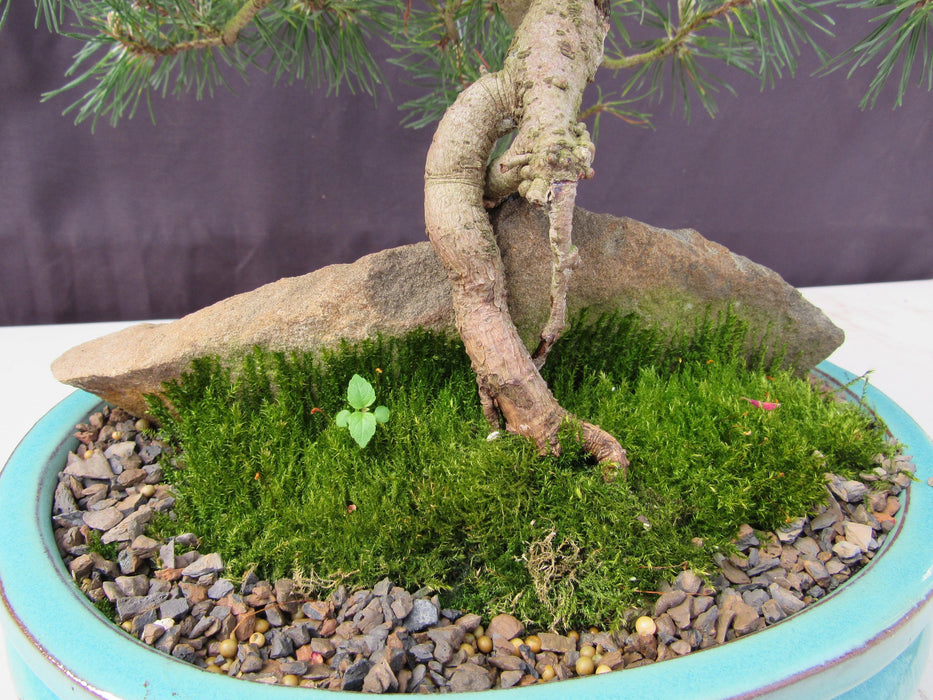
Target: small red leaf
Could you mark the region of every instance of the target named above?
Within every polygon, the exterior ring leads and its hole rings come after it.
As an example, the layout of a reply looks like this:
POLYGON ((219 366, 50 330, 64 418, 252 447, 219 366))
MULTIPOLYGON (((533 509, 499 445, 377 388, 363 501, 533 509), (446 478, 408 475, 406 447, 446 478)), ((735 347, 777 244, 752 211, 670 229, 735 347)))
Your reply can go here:
POLYGON ((764 410, 773 410, 780 406, 780 403, 772 402, 761 401, 754 399, 750 399, 745 397, 741 397, 745 400, 754 406, 764 410))

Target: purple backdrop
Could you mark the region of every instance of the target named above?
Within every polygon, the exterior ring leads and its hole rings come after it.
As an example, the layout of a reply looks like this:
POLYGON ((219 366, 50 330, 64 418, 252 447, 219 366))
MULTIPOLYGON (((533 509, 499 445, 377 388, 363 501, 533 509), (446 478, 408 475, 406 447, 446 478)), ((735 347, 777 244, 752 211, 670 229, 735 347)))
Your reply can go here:
MULTIPOLYGON (((40 93, 61 86, 75 43, 33 28, 34 14, 30 3, 13 3, 0 47, 0 325, 174 317, 280 277, 299 274, 387 247, 424 239, 420 173, 432 133, 400 129, 397 104, 416 93, 391 72, 393 98, 312 93, 304 85, 276 85, 264 74, 201 103, 190 97, 155 102, 156 126, 144 112, 114 129, 102 122, 95 133, 62 114, 68 95, 40 104, 40 93)), ((812 80, 807 60, 797 76, 761 93, 755 79, 739 75, 732 81, 740 96, 720 95, 721 114, 713 121, 696 106, 691 124, 663 104, 650 131, 607 119, 603 122, 596 163, 597 178, 580 186, 579 204, 591 210, 629 216, 664 227, 693 227, 712 239, 773 268, 797 286, 933 277, 933 202, 927 157, 933 152, 932 95, 924 90, 911 91, 903 108, 892 112, 890 90, 872 112, 857 109, 867 78, 847 82, 841 74, 812 80)))

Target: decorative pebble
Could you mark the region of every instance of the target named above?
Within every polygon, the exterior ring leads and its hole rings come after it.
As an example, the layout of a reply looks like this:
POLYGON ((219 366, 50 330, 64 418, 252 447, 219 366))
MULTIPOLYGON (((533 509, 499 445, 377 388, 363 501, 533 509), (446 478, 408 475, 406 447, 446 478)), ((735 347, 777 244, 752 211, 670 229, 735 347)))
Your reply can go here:
POLYGON ((871 543, 872 535, 872 528, 867 525, 851 521, 845 523, 844 528, 846 541, 858 547, 863 553, 868 551, 871 543))
POLYGON ((114 527, 124 519, 124 515, 115 507, 110 507, 99 510, 85 512, 83 516, 84 523, 91 528, 102 531, 107 531, 114 527))
POLYGON ((523 624, 513 616, 505 614, 501 614, 494 617, 490 622, 486 629, 486 634, 493 639, 497 636, 501 636, 508 640, 513 639, 521 635, 524 630, 523 624))
POLYGON ((861 546, 848 541, 840 541, 833 546, 832 551, 838 556, 840 561, 847 564, 852 563, 860 558, 862 551, 861 546))
POLYGON ((869 490, 867 486, 859 481, 843 479, 837 476, 831 475, 828 485, 831 492, 844 501, 851 503, 857 503, 862 501, 868 494, 869 490))
POLYGON ((437 609, 429 600, 421 599, 414 599, 411 612, 405 618, 403 622, 406 629, 411 632, 419 632, 437 623, 439 618, 439 613, 437 609))
POLYGON ((95 479, 108 480, 114 477, 114 473, 108 460, 102 453, 94 451, 89 457, 84 459, 78 458, 68 464, 64 469, 64 473, 82 479, 95 479))
POLYGON ((193 562, 183 569, 182 575, 192 578, 199 578, 204 575, 217 573, 223 570, 223 564, 220 555, 216 553, 209 554, 200 556, 193 562))
POLYGON ((655 622, 651 617, 645 616, 640 616, 635 623, 635 629, 637 634, 641 636, 651 636, 655 634, 657 630, 657 626, 655 622))

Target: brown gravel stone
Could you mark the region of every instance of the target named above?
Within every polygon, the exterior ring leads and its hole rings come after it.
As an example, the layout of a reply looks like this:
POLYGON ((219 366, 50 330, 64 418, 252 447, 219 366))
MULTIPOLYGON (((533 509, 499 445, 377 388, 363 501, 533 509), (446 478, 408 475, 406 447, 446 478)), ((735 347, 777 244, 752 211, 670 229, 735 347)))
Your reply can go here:
POLYGON ((574 641, 567 637, 559 634, 547 632, 539 632, 538 636, 541 642, 541 647, 543 651, 548 651, 555 652, 559 654, 563 654, 576 648, 574 641))
POLYGON ((724 558, 719 565, 727 579, 732 583, 738 585, 744 585, 750 583, 750 579, 748 575, 729 560, 724 558))
POLYGON ((491 638, 498 635, 510 640, 521 635, 524 630, 524 625, 513 616, 506 614, 501 614, 494 617, 490 622, 486 629, 486 634, 491 638))
POLYGON ((492 686, 492 680, 488 671, 471 663, 467 663, 458 668, 453 674, 450 679, 450 690, 453 692, 464 692, 489 690, 492 686))
POLYGON ((115 507, 109 507, 99 510, 86 512, 83 517, 84 523, 95 530, 104 531, 108 531, 116 526, 124 519, 124 515, 115 507))
POLYGON ((739 600, 735 606, 735 615, 732 626, 737 635, 743 635, 759 629, 763 626, 764 621, 756 610, 743 601, 739 600))
POLYGON ((685 601, 687 597, 685 592, 681 590, 672 590, 662 594, 656 602, 654 609, 654 616, 657 617, 668 611, 669 608, 679 605, 685 601))
POLYGON ((499 679, 500 679, 499 687, 504 689, 512 687, 518 684, 521 680, 523 676, 522 671, 517 670, 513 671, 503 671, 500 675, 499 679))
POLYGON ((688 629, 691 625, 692 600, 687 598, 680 604, 667 609, 667 613, 679 629, 688 629))

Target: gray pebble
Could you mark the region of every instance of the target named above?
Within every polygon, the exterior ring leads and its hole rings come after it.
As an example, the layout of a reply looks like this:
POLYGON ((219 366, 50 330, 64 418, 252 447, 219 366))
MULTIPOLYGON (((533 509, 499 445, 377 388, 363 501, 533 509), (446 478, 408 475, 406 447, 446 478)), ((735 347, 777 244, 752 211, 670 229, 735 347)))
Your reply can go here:
POLYGON ((141 506, 140 508, 123 519, 115 526, 107 530, 101 537, 101 542, 105 544, 116 542, 129 541, 142 534, 146 525, 151 520, 153 513, 151 509, 146 506, 141 506))
POLYGON ((168 594, 164 593, 144 596, 130 596, 118 598, 116 602, 117 613, 121 621, 125 621, 143 613, 157 608, 168 599, 168 594))
POLYGON ((839 498, 849 503, 856 503, 861 501, 867 496, 869 491, 868 487, 858 481, 843 479, 834 475, 831 478, 828 484, 829 489, 839 498))
POLYGON ((93 479, 108 480, 115 476, 109 462, 101 452, 95 450, 90 457, 83 459, 79 457, 69 463, 64 469, 64 473, 79 478, 86 478, 93 479))
POLYGON ((197 652, 192 645, 185 643, 179 643, 174 646, 171 653, 172 656, 188 663, 194 663, 197 658, 197 652))
POLYGON ((114 527, 124 519, 124 515, 115 507, 109 507, 99 510, 85 512, 83 516, 83 521, 87 526, 100 531, 107 531, 114 527))
POLYGON ((451 692, 464 692, 488 690, 493 686, 488 671, 474 664, 466 663, 458 668, 454 673, 450 679, 450 688, 451 692))
POLYGON ((178 621, 187 614, 190 609, 188 602, 185 598, 177 598, 167 600, 159 606, 159 615, 163 618, 169 618, 178 621))
POLYGON ((294 647, 291 638, 281 630, 277 630, 272 635, 269 645, 269 658, 273 659, 277 659, 289 656, 294 653, 294 647))
POLYGON ((691 595, 698 593, 703 582, 690 568, 678 574, 674 582, 674 587, 691 595))
POLYGON ((851 563, 859 560, 861 556, 862 551, 859 546, 848 541, 842 541, 835 544, 832 549, 833 553, 844 563, 851 563))
POLYGON ((768 589, 772 598, 782 609, 788 615, 802 610, 806 605, 801 599, 797 597, 790 591, 784 588, 776 583, 772 583, 768 589))
POLYGON ((162 636, 158 640, 154 646, 158 650, 166 654, 170 654, 181 637, 181 629, 177 624, 175 626, 168 628, 162 636))
POLYGON ((792 520, 776 530, 777 536, 780 542, 787 544, 794 543, 802 531, 807 522, 807 518, 800 517, 792 520))
POLYGON ((223 564, 220 556, 217 552, 200 556, 194 561, 186 566, 182 571, 182 575, 192 578, 198 578, 203 575, 217 573, 223 570, 223 564))
POLYGON ((148 465, 154 462, 162 453, 162 446, 157 444, 150 443, 146 445, 139 450, 139 455, 143 463, 148 465))
POLYGON ((341 686, 341 690, 348 691, 361 691, 363 687, 363 683, 367 674, 372 666, 372 663, 367 659, 363 658, 352 664, 345 672, 341 686))
POLYGON ((73 513, 78 510, 78 505, 72 491, 64 481, 60 481, 55 490, 53 502, 53 514, 59 515, 73 513))
POLYGON ((406 629, 411 632, 419 632, 424 630, 430 626, 437 624, 439 617, 437 609, 431 601, 421 598, 413 600, 412 610, 405 618, 403 622, 406 629))
POLYGON ((245 673, 254 673, 260 671, 263 667, 264 663, 260 654, 256 652, 248 652, 241 661, 240 672, 245 673))
POLYGON ((682 590, 673 590, 664 593, 659 597, 655 604, 654 611, 654 616, 657 617, 668 611, 672 607, 682 604, 688 595, 682 590))
POLYGON ((234 591, 234 586, 229 580, 221 578, 209 587, 206 595, 212 600, 220 600, 234 591))
POLYGON ((773 599, 769 599, 762 605, 761 612, 768 624, 773 624, 785 618, 786 615, 782 607, 773 599))

